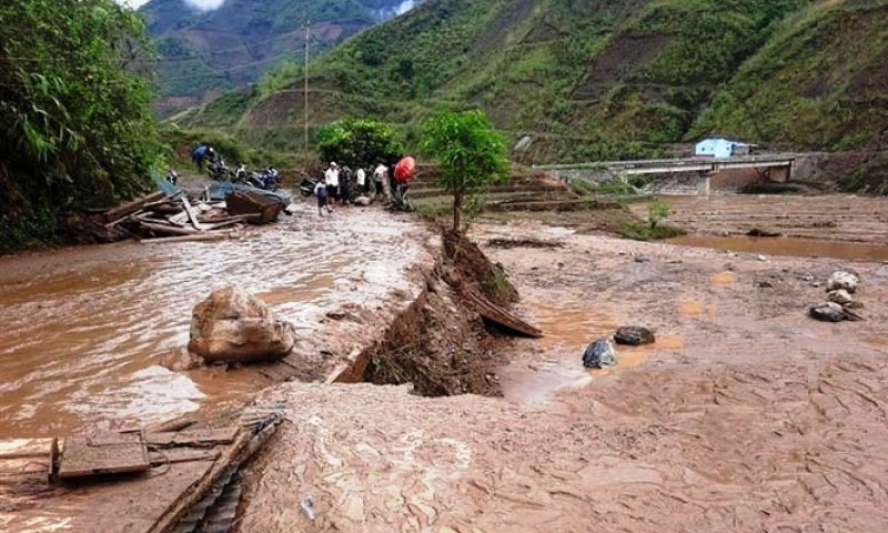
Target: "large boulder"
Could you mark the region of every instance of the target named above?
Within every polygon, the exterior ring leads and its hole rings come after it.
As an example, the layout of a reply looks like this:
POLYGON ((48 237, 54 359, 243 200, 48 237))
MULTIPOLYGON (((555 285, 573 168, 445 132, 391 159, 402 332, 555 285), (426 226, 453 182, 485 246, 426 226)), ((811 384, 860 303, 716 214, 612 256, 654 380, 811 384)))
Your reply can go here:
POLYGON ((614 341, 618 344, 637 346, 654 343, 655 339, 654 333, 649 329, 637 326, 624 326, 619 328, 614 335, 614 341))
POLYGON ((617 365, 616 353, 613 344, 607 339, 599 339, 590 344, 586 349, 582 358, 584 367, 591 369, 600 369, 605 367, 617 365))
POLYGON ((272 310, 258 299, 235 286, 213 291, 209 297, 194 308, 190 336, 189 350, 202 357, 208 362, 245 363, 280 360, 287 355, 295 343, 295 332, 292 324, 277 319, 272 310))
POLYGON ((855 274, 843 271, 837 271, 832 274, 828 280, 827 285, 827 292, 830 292, 838 290, 845 290, 850 294, 855 294, 860 279, 855 274))

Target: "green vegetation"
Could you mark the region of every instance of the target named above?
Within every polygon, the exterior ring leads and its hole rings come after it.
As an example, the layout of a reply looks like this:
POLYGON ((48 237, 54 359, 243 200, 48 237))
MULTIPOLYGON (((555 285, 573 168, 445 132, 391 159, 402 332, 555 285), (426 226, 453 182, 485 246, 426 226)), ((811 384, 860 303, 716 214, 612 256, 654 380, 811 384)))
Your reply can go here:
POLYGON ((658 225, 653 228, 649 225, 631 222, 622 224, 617 232, 622 236, 629 239, 641 241, 648 241, 672 238, 683 235, 685 233, 682 229, 666 225, 658 225))
POLYGON ((648 220, 649 226, 652 231, 656 230, 661 220, 668 217, 671 213, 671 205, 660 199, 656 199, 648 205, 648 220))
POLYGON ((60 214, 84 208, 111 206, 144 190, 149 186, 149 170, 161 154, 149 108, 149 86, 142 74, 146 69, 146 45, 141 18, 110 0, 25 0, 0 4, 0 112, 0 200, 0 251, 7 251, 35 241, 48 242, 55 238, 60 214))
MULTIPOLYGON (((484 112, 475 110, 458 113, 443 111, 425 122, 423 134, 423 151, 439 162, 439 184, 449 193, 453 195, 453 231, 464 232, 468 228, 463 226, 463 215, 477 215, 480 211, 477 200, 472 199, 485 187, 491 184, 507 182, 509 176, 505 142, 501 135, 493 131, 484 112), (466 206, 474 208, 469 212, 463 212, 466 206)), ((467 225, 472 221, 471 216, 466 216, 467 225)))
POLYGON ((383 122, 371 119, 344 119, 321 128, 318 132, 318 151, 322 162, 334 161, 354 166, 356 168, 370 168, 382 162, 392 166, 403 156, 404 150, 398 139, 397 132, 389 125, 383 122))

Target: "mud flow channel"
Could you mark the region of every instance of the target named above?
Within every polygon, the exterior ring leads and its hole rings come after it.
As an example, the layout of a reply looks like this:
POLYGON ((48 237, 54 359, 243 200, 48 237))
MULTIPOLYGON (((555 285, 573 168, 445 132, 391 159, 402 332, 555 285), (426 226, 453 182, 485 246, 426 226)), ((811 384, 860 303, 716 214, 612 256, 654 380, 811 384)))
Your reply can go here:
POLYGON ((192 411, 202 407, 238 401, 255 392, 259 377, 248 371, 225 371, 209 368, 173 373, 158 364, 164 355, 187 344, 192 307, 214 289, 232 283, 262 297, 275 311, 304 331, 316 328, 321 308, 341 298, 337 286, 363 269, 385 270, 384 249, 345 243, 325 245, 324 235, 275 229, 252 233, 240 241, 151 245, 132 243, 62 250, 0 259, 0 437, 52 435, 79 427, 82 423, 111 418, 151 421, 192 411))

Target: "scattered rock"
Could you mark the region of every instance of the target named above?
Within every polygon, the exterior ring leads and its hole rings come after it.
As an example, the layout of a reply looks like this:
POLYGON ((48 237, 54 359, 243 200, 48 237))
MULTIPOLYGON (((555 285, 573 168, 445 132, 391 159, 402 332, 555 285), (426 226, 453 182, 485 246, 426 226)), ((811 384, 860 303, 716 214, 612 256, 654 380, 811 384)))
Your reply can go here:
POLYGON ((833 302, 826 302, 810 307, 810 316, 815 319, 827 322, 840 322, 848 319, 845 312, 841 305, 833 302))
POLYGON ((827 298, 829 302, 833 302, 843 306, 854 301, 846 289, 839 289, 829 292, 827 298))
POLYGON ((649 329, 637 326, 623 326, 618 329, 614 336, 614 341, 618 344, 637 346, 654 343, 655 339, 654 333, 649 329))
POLYGON ((783 233, 764 230, 759 229, 755 228, 748 231, 746 235, 752 237, 781 237, 783 233))
POLYGON ((253 296, 238 288, 230 287, 212 292, 209 297, 194 308, 190 336, 189 350, 210 362, 243 363, 280 360, 287 355, 295 343, 295 331, 290 323, 279 320, 268 306, 253 296))
POLYGON ((830 292, 842 289, 846 290, 850 294, 855 294, 859 280, 857 275, 844 271, 837 271, 831 275, 827 283, 827 291, 830 292))
POLYGON ((355 204, 361 206, 369 206, 371 203, 371 199, 366 196, 358 196, 354 201, 355 204))
POLYGON ((758 255, 757 257, 758 261, 763 262, 767 262, 768 260, 768 258, 766 256, 762 255, 758 255))
POLYGON ((774 286, 772 282, 765 280, 767 281, 762 281, 758 282, 757 286, 760 288, 773 288, 774 286))
POLYGON ((646 256, 636 256, 634 259, 635 262, 640 263, 647 263, 652 262, 650 258, 646 256))
POLYGON ((582 358, 584 367, 589 368, 600 369, 606 367, 617 365, 616 353, 613 345, 609 339, 600 339, 591 343, 586 349, 582 358))
POLYGON ((849 301, 849 302, 842 304, 843 308, 847 311, 848 310, 855 310, 864 309, 865 305, 861 302, 857 301, 849 301))

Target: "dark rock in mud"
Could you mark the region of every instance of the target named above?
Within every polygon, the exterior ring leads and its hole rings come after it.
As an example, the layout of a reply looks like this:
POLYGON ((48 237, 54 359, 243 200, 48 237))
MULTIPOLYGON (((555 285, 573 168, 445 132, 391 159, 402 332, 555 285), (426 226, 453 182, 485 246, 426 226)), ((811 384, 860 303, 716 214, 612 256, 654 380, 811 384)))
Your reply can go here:
POLYGON ((810 307, 810 316, 815 319, 826 322, 840 322, 847 319, 847 315, 841 305, 833 302, 826 302, 810 307))
POLYGON ((654 333, 649 329, 637 326, 626 326, 618 328, 614 336, 614 341, 618 344, 636 346, 654 343, 655 339, 654 333))
POLYGON ((616 353, 613 344, 607 339, 599 339, 590 344, 586 349, 582 358, 584 367, 590 369, 600 369, 606 367, 617 365, 616 353))
POLYGON ((754 237, 766 237, 768 238, 781 237, 783 233, 755 228, 747 231, 747 236, 754 237))
POLYGON ((292 324, 278 319, 267 305, 239 288, 229 287, 214 292, 194 308, 188 349, 208 362, 245 363, 280 360, 290 352, 295 343, 295 332, 292 324))

